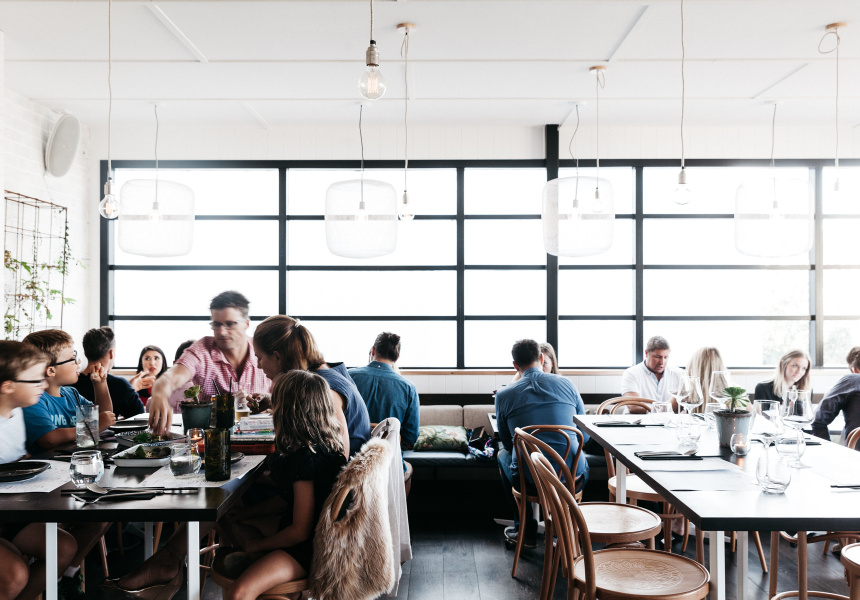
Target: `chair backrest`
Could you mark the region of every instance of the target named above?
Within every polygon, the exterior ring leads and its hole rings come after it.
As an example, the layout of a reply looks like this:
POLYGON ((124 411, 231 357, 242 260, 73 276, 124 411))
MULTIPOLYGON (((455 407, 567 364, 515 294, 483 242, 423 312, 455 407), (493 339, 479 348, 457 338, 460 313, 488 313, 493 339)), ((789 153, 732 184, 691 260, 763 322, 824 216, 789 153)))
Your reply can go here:
POLYGON ((561 547, 561 559, 565 561, 566 571, 571 576, 569 585, 573 585, 573 573, 574 561, 581 553, 585 564, 585 600, 596 600, 596 589, 595 566, 589 531, 585 520, 574 497, 563 483, 556 477, 551 464, 541 452, 533 452, 530 456, 539 496, 544 507, 551 517, 554 527, 554 532, 561 547))
POLYGON ((860 426, 850 432, 846 441, 846 446, 850 449, 856 449, 857 444, 860 439, 860 426))
MULTIPOLYGON (((572 443, 570 433, 575 434, 577 441, 577 447, 572 464, 574 465, 574 472, 581 456, 584 443, 584 436, 576 427, 561 425, 534 425, 515 429, 513 440, 519 462, 526 461, 526 457, 534 450, 547 450, 553 461, 557 466, 556 475, 562 478, 570 487, 571 491, 575 494, 576 484, 576 479, 567 466, 567 459, 570 454, 572 443), (565 450, 563 455, 559 455, 549 444, 537 438, 538 434, 555 435, 565 440, 565 450)), ((525 468, 519 468, 520 491, 526 490, 525 468)))
MULTIPOLYGON (((598 408, 597 414, 614 414, 626 407, 637 407, 643 409, 645 413, 650 413, 655 400, 639 397, 623 396, 610 399, 601 404, 598 408)), ((608 450, 604 450, 607 466, 608 477, 611 478, 616 475, 614 462, 611 455, 608 450)))

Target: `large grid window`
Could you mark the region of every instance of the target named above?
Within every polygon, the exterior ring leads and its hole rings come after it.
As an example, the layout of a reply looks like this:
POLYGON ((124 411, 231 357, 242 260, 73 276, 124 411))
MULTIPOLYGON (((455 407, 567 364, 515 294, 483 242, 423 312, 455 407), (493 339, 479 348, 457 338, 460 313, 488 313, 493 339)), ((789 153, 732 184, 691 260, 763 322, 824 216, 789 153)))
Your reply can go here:
MULTIPOLYGON (((599 176, 612 181, 616 229, 612 247, 601 255, 579 258, 549 258, 543 250, 540 217, 542 191, 548 172, 545 161, 413 161, 409 173, 410 200, 418 216, 413 222, 400 222, 397 250, 389 256, 363 260, 338 258, 326 250, 324 227, 325 191, 331 183, 360 176, 344 163, 226 162, 164 162, 159 176, 191 186, 197 196, 193 252, 183 257, 154 259, 124 254, 116 240, 115 222, 102 221, 101 321, 115 327, 119 340, 117 366, 133 366, 142 345, 159 344, 170 357, 180 342, 208 334, 208 300, 224 289, 238 289, 250 299, 252 328, 267 316, 280 313, 300 317, 314 333, 329 360, 363 365, 376 334, 389 329, 403 336, 403 368, 508 368, 512 341, 526 337, 549 341, 557 347, 562 368, 625 367, 641 359, 645 339, 662 334, 673 345, 673 363, 683 365, 699 345, 718 346, 731 367, 772 366, 788 348, 808 348, 817 366, 842 366, 848 349, 860 340, 860 315, 851 293, 860 273, 860 251, 852 236, 860 215, 856 202, 833 193, 834 170, 815 160, 777 167, 792 177, 810 181, 816 191, 816 246, 808 256, 764 260, 737 253, 733 239, 734 193, 742 181, 769 174, 762 166, 725 161, 688 161, 688 176, 698 192, 693 203, 682 207, 669 200, 677 180, 677 166, 658 161, 603 161, 599 176)), ((155 176, 150 162, 113 161, 118 188, 131 179, 155 176)), ((396 163, 369 163, 364 177, 383 180, 403 190, 403 172, 396 163)), ((593 162, 559 161, 559 177, 597 174, 593 162)), ((860 180, 860 167, 842 167, 838 176, 844 181, 860 180)))

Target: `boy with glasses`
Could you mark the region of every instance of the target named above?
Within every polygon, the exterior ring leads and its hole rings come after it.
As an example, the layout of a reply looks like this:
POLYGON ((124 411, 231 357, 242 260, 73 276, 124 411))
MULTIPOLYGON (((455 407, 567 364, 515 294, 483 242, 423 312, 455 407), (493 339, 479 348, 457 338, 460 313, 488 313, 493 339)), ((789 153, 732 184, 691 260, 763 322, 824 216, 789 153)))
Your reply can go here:
MULTIPOLYGON (((48 450, 76 441, 76 407, 93 403, 84 398, 72 387, 78 380, 79 362, 72 337, 64 331, 55 329, 31 333, 22 341, 35 347, 49 357, 50 361, 45 373, 46 386, 37 403, 24 409, 27 438, 27 448, 31 452, 48 450)), ((89 375, 94 387, 94 400, 99 409, 99 430, 104 430, 116 422, 103 366, 99 365, 89 375)))

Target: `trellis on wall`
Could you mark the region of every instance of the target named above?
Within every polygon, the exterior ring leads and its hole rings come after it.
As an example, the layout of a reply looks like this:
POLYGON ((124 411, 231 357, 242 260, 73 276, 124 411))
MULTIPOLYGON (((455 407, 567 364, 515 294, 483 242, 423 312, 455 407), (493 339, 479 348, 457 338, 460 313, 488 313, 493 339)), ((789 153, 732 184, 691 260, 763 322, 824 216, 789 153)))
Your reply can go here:
POLYGON ((72 260, 69 242, 68 212, 66 207, 11 191, 5 191, 4 258, 4 293, 6 304, 4 319, 5 338, 19 340, 32 331, 52 327, 62 328, 64 306, 75 301, 65 295, 65 283, 72 260))

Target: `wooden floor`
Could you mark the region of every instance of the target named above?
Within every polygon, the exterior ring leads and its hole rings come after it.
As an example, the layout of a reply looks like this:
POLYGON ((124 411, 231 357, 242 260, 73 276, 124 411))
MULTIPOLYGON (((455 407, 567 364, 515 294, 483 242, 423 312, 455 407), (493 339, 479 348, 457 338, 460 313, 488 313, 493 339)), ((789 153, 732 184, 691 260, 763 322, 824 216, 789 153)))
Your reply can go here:
MULTIPOLYGON (((504 507, 499 500, 499 489, 479 482, 463 482, 450 486, 437 485, 433 492, 426 488, 420 500, 421 486, 416 486, 410 499, 410 517, 414 559, 405 565, 398 598, 412 600, 529 600, 538 598, 543 556, 543 538, 539 537, 539 549, 524 551, 517 578, 510 578, 513 553, 504 547, 502 528, 493 522, 493 516, 504 517, 504 507)), ((848 591, 838 556, 822 554, 822 544, 809 547, 809 588, 847 595, 848 591)), ((796 549, 785 542, 780 544, 779 592, 797 588, 796 549)), ((761 572, 755 546, 750 542, 748 600, 767 600, 768 578, 761 572)), ((98 585, 103 578, 99 561, 92 555, 87 562, 88 598, 121 598, 101 591, 98 585)), ((112 576, 122 574, 142 559, 142 547, 138 545, 121 557, 117 551, 109 553, 112 576)), ((727 599, 737 599, 735 583, 735 560, 727 544, 727 599)), ((214 600, 221 597, 220 589, 207 580, 203 598, 214 600)), ((566 582, 560 576, 554 598, 566 598, 566 582)), ((768 558, 769 534, 761 534, 768 558)), ((687 554, 694 557, 694 541, 691 536, 687 554)), ((173 598, 185 600, 184 588, 173 598)), ((675 548, 680 551, 680 540, 676 540, 675 548)))

